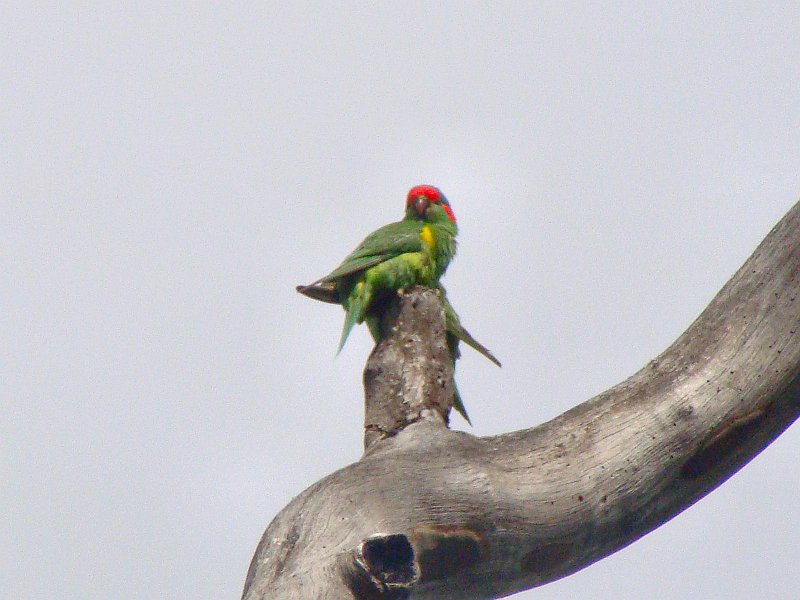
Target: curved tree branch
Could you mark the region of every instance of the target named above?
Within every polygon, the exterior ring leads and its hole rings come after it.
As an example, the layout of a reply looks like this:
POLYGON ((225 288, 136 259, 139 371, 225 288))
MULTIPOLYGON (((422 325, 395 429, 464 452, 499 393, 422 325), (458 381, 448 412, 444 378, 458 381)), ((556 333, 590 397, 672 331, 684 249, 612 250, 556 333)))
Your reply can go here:
MULTIPOLYGON (((386 352, 378 367, 390 387, 368 386, 368 404, 379 403, 392 418, 367 435, 368 450, 361 460, 321 480, 294 499, 269 525, 253 558, 242 598, 248 599, 495 598, 555 580, 597 561, 661 525, 726 480, 770 443, 800 415, 800 277, 800 203, 787 214, 693 324, 670 348, 626 381, 545 424, 527 430, 483 438, 448 430, 438 409, 442 403, 412 390, 435 390, 441 369, 426 370, 427 381, 417 381, 420 370, 407 369, 438 344, 406 343, 416 318, 388 327, 393 343, 405 344, 404 353, 386 352), (404 393, 380 396, 391 388, 404 393), (409 392, 416 399, 403 405, 409 392)), ((427 302, 425 292, 416 289, 401 299, 401 313, 414 303, 434 322, 438 304, 427 302)))

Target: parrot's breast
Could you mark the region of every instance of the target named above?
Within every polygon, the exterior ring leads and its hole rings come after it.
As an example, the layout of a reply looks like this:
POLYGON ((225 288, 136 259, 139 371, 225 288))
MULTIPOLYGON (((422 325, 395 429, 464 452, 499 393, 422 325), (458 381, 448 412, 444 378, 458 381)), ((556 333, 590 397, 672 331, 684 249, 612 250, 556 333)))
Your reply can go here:
POLYGON ((420 238, 423 243, 429 250, 433 250, 436 241, 433 231, 430 226, 426 224, 423 227, 420 233, 420 238))

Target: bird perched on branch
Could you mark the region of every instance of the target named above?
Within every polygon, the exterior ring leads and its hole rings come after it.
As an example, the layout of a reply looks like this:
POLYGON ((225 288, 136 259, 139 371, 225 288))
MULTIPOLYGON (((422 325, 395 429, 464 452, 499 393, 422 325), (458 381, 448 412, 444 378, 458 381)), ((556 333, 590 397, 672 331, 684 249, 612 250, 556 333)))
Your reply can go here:
MULTIPOLYGON (((462 326, 439 281, 455 254, 457 229, 456 219, 447 199, 438 188, 428 185, 414 186, 408 193, 404 219, 381 227, 366 237, 356 249, 333 271, 310 285, 297 286, 297 291, 314 299, 343 305, 345 312, 345 320, 339 344, 340 351, 355 324, 366 321, 376 344, 380 339, 379 311, 383 301, 400 291, 419 285, 440 290, 444 307, 448 346, 454 361, 460 356, 458 345, 462 340, 500 367, 500 362, 462 326)), ((469 423, 469 419, 456 389, 454 406, 469 423)))

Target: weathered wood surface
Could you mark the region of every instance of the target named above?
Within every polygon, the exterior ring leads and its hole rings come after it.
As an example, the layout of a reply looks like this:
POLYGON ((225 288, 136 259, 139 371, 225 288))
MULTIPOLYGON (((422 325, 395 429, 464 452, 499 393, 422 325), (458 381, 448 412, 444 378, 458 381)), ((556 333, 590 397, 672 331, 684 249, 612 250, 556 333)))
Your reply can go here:
MULTIPOLYGON (((248 599, 456 598, 471 599, 496 598, 557 579, 597 561, 654 529, 721 484, 769 444, 800 415, 800 203, 787 214, 687 331, 667 350, 626 381, 539 427, 483 439, 447 429, 441 415, 420 397, 404 405, 402 395, 379 396, 391 386, 374 385, 366 403, 387 405, 378 412, 394 415, 392 423, 403 423, 396 435, 367 437, 371 444, 361 460, 321 480, 294 499, 269 525, 253 559, 242 598, 248 599)), ((387 344, 405 344, 403 351, 386 351, 380 369, 385 381, 402 381, 407 393, 433 382, 441 370, 407 369, 407 361, 439 361, 426 354, 438 344, 406 344, 414 318, 395 328, 387 344), (413 347, 423 354, 408 356, 413 347)), ((421 310, 420 319, 435 320, 442 313, 435 296, 416 289, 402 298, 400 310, 421 310)))
POLYGON ((381 324, 384 336, 372 351, 364 371, 365 405, 365 448, 369 449, 374 443, 397 434, 413 422, 426 418, 447 422, 453 396, 453 364, 447 344, 444 315, 437 291, 419 288, 405 302, 393 302, 381 324))

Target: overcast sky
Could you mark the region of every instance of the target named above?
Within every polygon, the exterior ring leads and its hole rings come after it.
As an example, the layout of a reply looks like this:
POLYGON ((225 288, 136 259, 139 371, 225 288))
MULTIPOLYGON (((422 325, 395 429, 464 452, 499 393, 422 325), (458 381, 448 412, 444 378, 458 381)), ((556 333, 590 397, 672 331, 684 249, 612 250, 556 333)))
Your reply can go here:
MULTIPOLYGON (((306 486, 361 456, 362 370, 372 343, 361 326, 336 358, 343 311, 298 295, 293 288, 329 272, 370 230, 401 217, 407 188, 422 182, 441 186, 460 221, 459 252, 443 281, 466 326, 504 362, 500 370, 466 347, 456 374, 475 428, 454 417, 454 425, 482 436, 538 425, 624 379, 664 349, 683 331, 800 195, 800 11, 797 2, 697 3, 258 2, 246 7, 200 3, 33 3, 0 7, 0 185, 3 206, 0 238, 0 597, 12 599, 238 599, 254 548, 272 517, 306 486)), ((796 424, 733 479, 678 517, 630 547, 563 581, 514 596, 523 599, 795 598, 800 580, 797 553, 800 530, 800 430, 796 424)))

